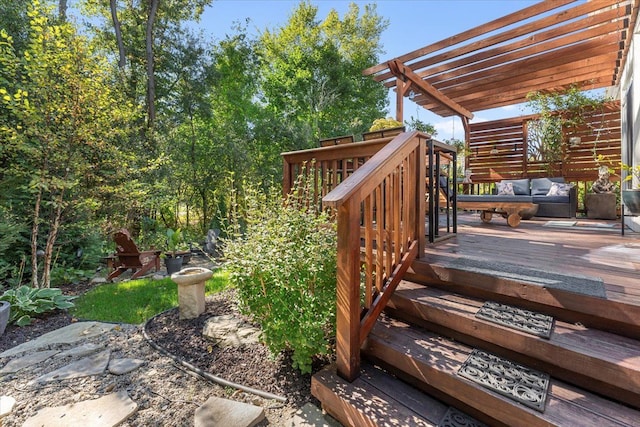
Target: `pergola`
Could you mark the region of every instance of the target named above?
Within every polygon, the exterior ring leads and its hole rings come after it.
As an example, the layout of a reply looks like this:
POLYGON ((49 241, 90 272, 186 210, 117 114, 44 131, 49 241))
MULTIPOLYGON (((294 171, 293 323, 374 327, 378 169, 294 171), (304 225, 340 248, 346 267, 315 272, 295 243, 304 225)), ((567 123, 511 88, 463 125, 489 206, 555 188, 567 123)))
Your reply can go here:
POLYGON ((464 32, 429 45, 363 71, 363 75, 372 75, 374 79, 397 91, 396 120, 403 121, 403 98, 408 97, 421 106, 443 117, 455 115, 461 117, 467 142, 469 137, 469 120, 473 118, 473 112, 526 102, 527 94, 534 91, 553 91, 577 85, 584 90, 604 88, 618 85, 637 16, 640 0, 546 0, 526 8, 464 32))

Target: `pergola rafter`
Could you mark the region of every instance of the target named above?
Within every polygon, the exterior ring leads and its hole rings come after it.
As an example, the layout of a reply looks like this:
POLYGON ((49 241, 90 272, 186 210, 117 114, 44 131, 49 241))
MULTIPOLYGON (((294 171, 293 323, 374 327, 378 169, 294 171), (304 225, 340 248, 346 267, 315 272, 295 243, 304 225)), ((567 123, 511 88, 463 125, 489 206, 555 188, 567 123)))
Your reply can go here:
MULTIPOLYGON (((561 89, 578 84, 584 90, 610 87, 618 84, 630 42, 629 30, 634 27, 640 0, 546 0, 529 7, 475 28, 424 47, 368 69, 362 72, 391 88, 398 87, 398 82, 402 82, 398 97, 410 96, 414 102, 443 117, 455 115, 468 119, 473 112, 525 102, 528 93, 535 91, 548 91, 561 89)), ((402 120, 402 105, 396 110, 397 120, 402 120)))

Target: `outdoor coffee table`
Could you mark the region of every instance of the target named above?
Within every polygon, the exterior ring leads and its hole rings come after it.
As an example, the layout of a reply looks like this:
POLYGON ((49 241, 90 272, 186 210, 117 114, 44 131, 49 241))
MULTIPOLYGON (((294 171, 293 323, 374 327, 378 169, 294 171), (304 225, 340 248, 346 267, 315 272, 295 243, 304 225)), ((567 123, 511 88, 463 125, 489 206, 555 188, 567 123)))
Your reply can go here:
POLYGON ((532 203, 532 196, 510 196, 488 195, 459 195, 457 198, 457 207, 468 210, 475 210, 480 211, 480 218, 485 223, 490 222, 494 214, 498 214, 506 218, 508 225, 513 228, 518 226, 525 212, 530 215, 534 215, 539 205, 532 203))

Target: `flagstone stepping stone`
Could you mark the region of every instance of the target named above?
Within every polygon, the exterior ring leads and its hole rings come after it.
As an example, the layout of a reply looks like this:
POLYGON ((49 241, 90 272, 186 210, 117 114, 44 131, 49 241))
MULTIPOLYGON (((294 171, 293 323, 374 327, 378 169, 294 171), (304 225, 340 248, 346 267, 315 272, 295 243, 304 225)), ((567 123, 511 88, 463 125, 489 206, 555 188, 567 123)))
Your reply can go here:
POLYGON ((0 375, 5 374, 14 373, 19 371, 27 367, 34 365, 43 361, 51 357, 59 352, 59 350, 50 350, 46 351, 43 351, 30 354, 24 356, 10 361, 0 370, 0 375))
POLYGON ((80 378, 95 375, 103 374, 107 368, 110 356, 110 350, 107 350, 87 357, 72 363, 49 373, 41 376, 33 381, 33 383, 40 383, 56 381, 75 378, 80 378))
POLYGON ((328 415, 324 414, 321 409, 311 403, 306 403, 302 408, 297 411, 289 421, 285 423, 284 427, 313 427, 317 426, 328 427, 341 427, 340 423, 328 415))
POLYGON ((264 409, 260 407, 217 397, 211 397, 201 406, 195 412, 194 423, 196 427, 221 426, 248 427, 252 427, 264 420, 265 416, 264 409))
MULTIPOLYGON (((14 398, 10 396, 2 395, 4 396, 0 396, 0 420, 5 417, 7 415, 11 412, 16 402, 14 398)), ((1 421, 0 421, 0 425, 2 424, 1 421)))
POLYGON ((44 334, 36 339, 26 342, 0 353, 0 357, 7 357, 32 350, 47 347, 53 344, 71 344, 84 339, 104 334, 109 331, 115 328, 116 324, 111 324, 99 322, 76 322, 59 329, 44 334))
POLYGON ((125 390, 120 392, 112 393, 98 399, 90 400, 63 406, 45 408, 41 410, 34 416, 26 420, 22 427, 112 427, 121 424, 137 410, 137 405, 129 396, 125 390))
POLYGON ((105 345, 103 344, 85 343, 85 344, 75 347, 69 349, 61 352, 56 356, 57 358, 72 357, 83 357, 89 355, 105 348, 105 345))
POLYGON ((127 358, 121 359, 115 359, 110 361, 108 367, 109 372, 114 375, 122 375, 132 371, 138 368, 144 364, 146 360, 127 358))
POLYGON ((258 343, 260 335, 260 330, 248 324, 234 315, 225 315, 221 316, 215 316, 208 319, 205 323, 203 330, 203 336, 208 339, 215 341, 221 347, 239 347, 243 345, 258 343))

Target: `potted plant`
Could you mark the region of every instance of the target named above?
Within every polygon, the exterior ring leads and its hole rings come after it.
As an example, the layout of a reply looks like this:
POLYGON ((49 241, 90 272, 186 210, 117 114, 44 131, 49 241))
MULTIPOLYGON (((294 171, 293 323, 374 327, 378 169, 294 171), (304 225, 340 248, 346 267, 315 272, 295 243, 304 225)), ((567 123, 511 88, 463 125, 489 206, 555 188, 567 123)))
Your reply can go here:
POLYGON ((178 247, 181 243, 183 239, 181 229, 174 230, 170 228, 166 230, 167 240, 167 245, 169 253, 165 253, 165 265, 167 269, 167 273, 170 275, 181 270, 183 261, 181 256, 177 254, 178 247))
POLYGON ((623 163, 621 166, 621 170, 626 172, 627 174, 623 181, 624 182, 632 182, 632 189, 625 189, 621 190, 621 197, 625 207, 634 215, 640 215, 640 188, 637 187, 640 185, 640 165, 632 166, 623 163))
POLYGON ((0 336, 3 334, 8 323, 10 316, 10 303, 7 301, 1 301, 0 299, 0 336))

